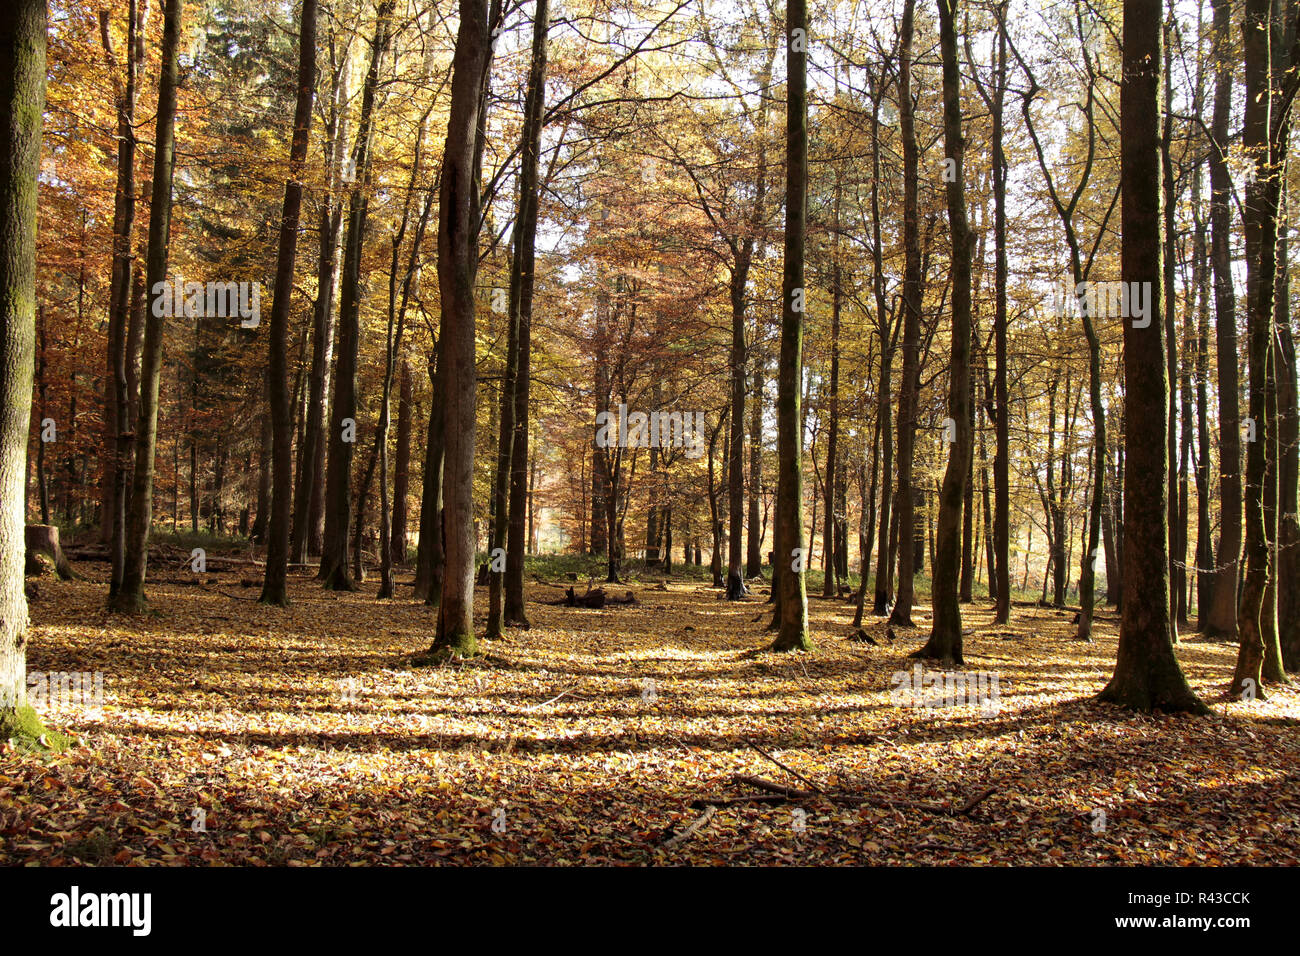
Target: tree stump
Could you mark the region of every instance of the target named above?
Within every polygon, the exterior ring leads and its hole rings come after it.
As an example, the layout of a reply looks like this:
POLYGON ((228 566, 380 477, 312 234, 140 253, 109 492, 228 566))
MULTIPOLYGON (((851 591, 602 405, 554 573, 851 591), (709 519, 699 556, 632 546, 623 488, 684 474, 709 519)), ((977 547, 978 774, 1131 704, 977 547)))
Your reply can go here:
POLYGON ((53 562, 55 570, 61 580, 70 580, 75 576, 70 564, 64 554, 60 544, 59 530, 56 526, 28 524, 25 529, 25 544, 28 557, 28 566, 31 567, 31 557, 37 554, 47 554, 53 562))

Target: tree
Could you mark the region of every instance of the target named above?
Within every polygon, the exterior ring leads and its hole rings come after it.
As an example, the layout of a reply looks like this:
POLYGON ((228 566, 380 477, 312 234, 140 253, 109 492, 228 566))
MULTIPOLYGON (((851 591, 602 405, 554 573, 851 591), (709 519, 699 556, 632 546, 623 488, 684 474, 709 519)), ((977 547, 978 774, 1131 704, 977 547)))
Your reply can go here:
MULTIPOLYGON (((148 310, 144 335, 134 473, 125 541, 122 583, 109 603, 119 611, 142 612, 146 603, 144 591, 152 517, 154 474, 165 318, 156 306, 148 310)), ((175 158, 174 128, 178 75, 177 57, 183 0, 166 0, 158 98, 145 287, 151 296, 167 276, 173 175, 175 158)))
POLYGON ((1244 509, 1245 531, 1244 558, 1246 565, 1237 613, 1239 654, 1230 692, 1258 699, 1264 696, 1263 681, 1278 682, 1286 679, 1277 636, 1276 605, 1268 593, 1275 569, 1267 520, 1276 510, 1277 481, 1269 480, 1270 462, 1276 467, 1276 418, 1270 414, 1274 350, 1274 297, 1276 289, 1277 220, 1281 191, 1280 132, 1288 127, 1286 117, 1297 88, 1292 76, 1284 93, 1280 79, 1286 74, 1286 50, 1279 50, 1272 35, 1282 28, 1273 18, 1270 0, 1246 0, 1244 29, 1246 97, 1242 142, 1254 166, 1254 176, 1247 185, 1243 219, 1247 260, 1248 409, 1255 440, 1247 442, 1244 509))
MULTIPOLYGON (((479 162, 482 153, 478 147, 492 48, 487 0, 459 0, 460 19, 453 61, 451 103, 441 175, 437 266, 441 303, 441 362, 446 364, 444 383, 445 448, 443 521, 446 546, 446 567, 435 648, 468 657, 478 652, 473 622, 475 539, 473 523, 474 442, 476 431, 475 307, 474 284, 478 266, 478 236, 480 223, 479 162)), ((494 1, 492 20, 499 19, 499 4, 494 1)))
POLYGON ((775 527, 775 561, 782 568, 773 585, 780 589, 775 614, 780 626, 772 648, 783 651, 810 649, 808 623, 802 517, 802 342, 805 301, 804 261, 807 203, 807 102, 806 81, 808 28, 806 0, 789 0, 787 11, 786 227, 784 245, 783 301, 777 404, 778 436, 778 482, 775 527))
POLYGON ((914 123, 914 105, 912 97, 912 76, 915 0, 905 0, 899 33, 899 75, 898 84, 899 122, 903 145, 904 181, 904 233, 905 265, 902 302, 903 316, 901 349, 903 354, 897 442, 898 500, 898 585, 890 623, 910 628, 914 593, 915 558, 913 544, 916 499, 913 478, 915 437, 919 392, 921 332, 922 278, 918 203, 918 148, 914 123))
POLYGON ((1128 409, 1125 445, 1128 474, 1124 487, 1123 606, 1116 668, 1100 699, 1144 711, 1203 712, 1207 710, 1186 683, 1171 641, 1172 629, 1168 559, 1169 532, 1166 505, 1169 466, 1166 425, 1170 410, 1170 385, 1165 362, 1164 325, 1159 319, 1163 294, 1159 125, 1159 91, 1162 64, 1161 0, 1123 0, 1123 79, 1120 92, 1121 192, 1121 281, 1150 288, 1148 320, 1142 328, 1136 318, 1124 319, 1124 386, 1128 409))
POLYGON ((967 219, 963 174, 965 147, 961 124, 961 92, 955 24, 958 0, 938 0, 943 79, 944 139, 948 168, 945 177, 952 251, 952 322, 948 406, 951 429, 948 458, 941 488, 932 581, 932 630, 926 645, 912 656, 936 659, 948 664, 962 664, 962 630, 958 586, 961 539, 961 520, 973 446, 971 411, 970 343, 971 335, 971 264, 973 241, 967 219))
POLYGON ((260 601, 285 607, 288 603, 287 582, 293 490, 292 459, 293 426, 288 365, 288 338, 289 310, 296 260, 298 232, 303 190, 301 178, 307 154, 315 85, 317 0, 303 0, 300 18, 298 88, 289 163, 289 176, 285 186, 270 322, 269 364, 267 372, 273 440, 271 510, 264 582, 260 601))
POLYGON ((361 262, 369 208, 369 190, 372 175, 371 154, 375 106, 382 62, 393 34, 391 18, 395 0, 382 0, 376 11, 375 35, 371 45, 371 56, 363 91, 357 138, 350 161, 354 179, 349 205, 342 277, 333 407, 329 437, 329 455, 325 494, 325 532, 319 576, 325 587, 335 590, 356 590, 349 565, 349 536, 351 516, 351 473, 356 433, 357 400, 356 377, 360 334, 361 262))
POLYGON ((26 653, 28 633, 27 601, 24 589, 25 537, 25 496, 24 471, 32 395, 35 347, 37 202, 46 71, 46 6, 43 0, 16 0, 0 9, 0 108, 6 118, 0 136, 0 278, 0 564, 0 739, 15 738, 30 743, 39 741, 46 732, 27 700, 26 653))
POLYGON ((1236 636, 1239 566, 1242 538, 1241 429, 1239 408, 1238 355, 1235 294, 1231 269, 1231 179, 1227 161, 1228 127, 1232 105, 1231 0, 1212 0, 1215 46, 1215 93, 1209 137, 1211 252, 1214 283, 1219 420, 1220 534, 1211 604, 1203 618, 1201 629, 1208 636, 1225 638, 1236 636))
POLYGON ((518 357, 513 400, 514 435, 511 450, 508 532, 505 585, 505 621, 510 626, 528 627, 524 599, 524 556, 527 542, 525 525, 528 491, 526 483, 529 461, 529 440, 532 316, 535 285, 535 246, 540 197, 539 172, 542 133, 545 123, 545 84, 547 69, 547 39, 549 27, 549 0, 537 0, 534 13, 531 62, 525 101, 525 126, 522 138, 517 233, 511 264, 510 309, 518 312, 518 357))

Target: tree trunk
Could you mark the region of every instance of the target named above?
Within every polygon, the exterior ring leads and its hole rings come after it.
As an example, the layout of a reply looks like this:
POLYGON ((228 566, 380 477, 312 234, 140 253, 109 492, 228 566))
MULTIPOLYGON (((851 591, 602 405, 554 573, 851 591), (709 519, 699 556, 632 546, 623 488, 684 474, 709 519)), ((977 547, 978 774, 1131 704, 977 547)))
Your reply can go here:
POLYGON ((949 175, 945 177, 952 249, 952 328, 948 410, 953 437, 940 493, 931 584, 933 616, 932 630, 927 644, 912 656, 939 660, 946 664, 962 665, 962 628, 959 597, 959 579, 961 556, 961 524, 972 451, 970 352, 971 322, 971 266, 973 239, 968 226, 963 176, 964 142, 961 125, 960 78, 956 32, 957 0, 938 0, 943 71, 944 139, 949 175))
POLYGON ((539 209, 539 169, 542 133, 545 122, 545 82, 547 67, 547 38, 549 27, 549 0, 536 0, 530 71, 525 100, 525 128, 521 154, 519 211, 517 218, 518 239, 512 260, 511 289, 512 309, 517 302, 519 345, 518 365, 514 393, 514 435, 510 468, 509 509, 505 587, 505 621, 508 626, 528 627, 524 591, 524 557, 532 538, 532 495, 529 485, 529 447, 532 313, 535 284, 535 240, 539 209), (519 294, 513 295, 517 280, 519 294))
POLYGON ((1247 441, 1244 511, 1245 531, 1245 574, 1238 606, 1237 625, 1239 652, 1231 688, 1232 695, 1255 699, 1265 697, 1263 681, 1277 682, 1284 676, 1277 636, 1276 606, 1267 593, 1274 573, 1267 522, 1275 511, 1276 482, 1269 480, 1270 460, 1277 435, 1277 422, 1269 415, 1271 366, 1274 358, 1273 335, 1278 213, 1281 185, 1277 131, 1287 125, 1277 102, 1281 72, 1271 41, 1270 0, 1247 0, 1244 27, 1246 98, 1242 142, 1255 165, 1255 178, 1247 184, 1244 217, 1247 264, 1248 405, 1249 421, 1255 424, 1253 439, 1247 441))
POLYGON ((303 0, 300 18, 298 90, 290 152, 289 175, 285 188, 270 320, 268 382, 273 440, 271 510, 267 539, 266 565, 261 602, 281 606, 288 606, 287 582, 293 485, 292 464, 292 413, 288 377, 288 328, 303 188, 301 179, 308 148, 315 83, 317 1, 303 0))
POLYGON ((0 107, 6 118, 4 149, 0 151, 0 206, 5 222, 0 234, 0 389, 0 673, 0 739, 16 738, 31 744, 47 733, 27 700, 26 660, 28 617, 24 583, 24 517, 26 448, 29 434, 35 342, 35 282, 38 182, 46 68, 46 4, 40 0, 15 0, 0 8, 0 107))
POLYGON ((407 532, 411 445, 411 432, 413 409, 413 384, 409 358, 403 356, 399 384, 399 398, 396 457, 394 473, 394 489, 392 515, 392 532, 391 561, 399 566, 406 563, 408 548, 408 537, 407 532))
POLYGON ((1214 282, 1219 419, 1220 533, 1211 603, 1201 629, 1207 636, 1224 639, 1236 636, 1239 564, 1242 542, 1241 429, 1239 408, 1238 355, 1235 294, 1231 269, 1231 176, 1227 165, 1228 129, 1232 107, 1233 75, 1231 0, 1213 0, 1216 74, 1209 154, 1211 191, 1210 210, 1211 236, 1211 259, 1214 282))
POLYGON ((756 318, 751 360, 751 385, 749 438, 750 456, 748 481, 749 485, 745 575, 747 579, 759 578, 762 573, 762 565, 760 508, 762 493, 762 420, 763 398, 763 359, 757 350, 761 335, 761 319, 756 318))
MULTIPOLYGON (((141 388, 134 471, 125 544, 121 587, 111 601, 113 609, 132 612, 144 611, 146 601, 144 591, 152 513, 152 493, 157 435, 159 391, 165 319, 156 300, 147 317, 142 352, 141 388)), ((151 295, 166 281, 174 162, 174 128, 178 75, 177 57, 183 0, 166 0, 159 84, 146 275, 146 285, 151 295)))
POLYGON ((1124 319, 1124 389, 1130 413, 1125 433, 1126 457, 1131 472, 1124 486, 1124 533, 1123 568, 1125 591, 1116 669, 1100 699, 1140 710, 1205 712, 1205 708, 1188 686, 1171 644, 1167 509, 1169 460, 1166 432, 1170 396, 1163 338, 1162 306, 1160 152, 1158 125, 1161 66, 1161 0, 1124 0, 1121 106, 1121 278, 1124 283, 1150 283, 1146 323, 1139 329, 1134 318, 1124 319))
POLYGON ((361 263, 368 212, 372 124, 381 66, 393 29, 390 19, 394 0, 382 0, 376 12, 375 34, 363 95, 357 138, 351 161, 356 178, 350 199, 341 288, 333 406, 328 441, 329 454, 325 493, 325 531, 319 577, 328 590, 356 590, 350 566, 351 476, 357 424, 356 376, 359 350, 361 263))
POLYGON ((773 650, 810 650, 805 582, 805 558, 802 521, 802 468, 801 455, 803 422, 801 413, 803 320, 805 303, 804 264, 808 168, 806 75, 808 24, 806 0, 789 0, 787 7, 787 158, 782 327, 779 366, 777 413, 778 427, 778 481, 775 529, 775 561, 782 566, 773 589, 779 588, 775 614, 780 623, 773 650))
POLYGON ((341 102, 346 96, 346 68, 337 71, 330 107, 330 118, 327 124, 328 143, 326 191, 321 200, 318 229, 317 296, 314 306, 312 328, 313 352, 308 388, 307 412, 299 454, 291 545, 291 561, 305 563, 309 554, 320 554, 324 518, 325 420, 327 415, 334 333, 334 289, 337 273, 342 204, 334 201, 332 191, 337 186, 344 155, 345 125, 341 117, 341 102))
MULTIPOLYGON (((474 441, 476 432, 475 303, 474 287, 477 271, 480 204, 477 138, 480 128, 491 57, 488 0, 459 0, 460 18, 452 68, 451 101, 441 178, 437 267, 441 301, 441 338, 445 404, 444 528, 446 545, 446 569, 435 648, 468 658, 478 652, 473 624, 475 542, 473 504, 474 441)), ((494 19, 500 8, 493 2, 494 19)))
POLYGON ((445 561, 442 525, 442 475, 444 451, 444 424, 441 376, 438 370, 439 343, 436 343, 428 363, 428 372, 431 385, 422 488, 421 511, 414 591, 415 599, 424 601, 427 606, 440 605, 445 561))
POLYGON ((903 355, 898 427, 898 585, 890 623, 906 627, 912 627, 911 611, 914 599, 914 570, 917 563, 914 544, 915 524, 915 497, 913 483, 914 444, 919 386, 919 367, 921 300, 921 262, 918 211, 918 150, 914 126, 911 71, 915 0, 905 0, 901 21, 898 90, 900 127, 903 144, 904 178, 904 237, 905 259, 902 306, 904 311, 902 347, 903 355))

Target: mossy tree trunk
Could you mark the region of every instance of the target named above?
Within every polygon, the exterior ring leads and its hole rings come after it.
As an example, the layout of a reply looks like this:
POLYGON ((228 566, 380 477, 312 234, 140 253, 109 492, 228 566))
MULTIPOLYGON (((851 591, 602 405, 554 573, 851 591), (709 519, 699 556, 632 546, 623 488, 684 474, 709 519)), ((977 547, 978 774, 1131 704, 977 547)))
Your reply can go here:
POLYGON ((35 280, 37 201, 46 64, 46 9, 44 0, 14 0, 0 8, 0 109, 6 118, 0 148, 0 308, 0 738, 38 739, 44 731, 26 698, 27 605, 24 589, 25 539, 25 461, 31 410, 35 341, 35 280))

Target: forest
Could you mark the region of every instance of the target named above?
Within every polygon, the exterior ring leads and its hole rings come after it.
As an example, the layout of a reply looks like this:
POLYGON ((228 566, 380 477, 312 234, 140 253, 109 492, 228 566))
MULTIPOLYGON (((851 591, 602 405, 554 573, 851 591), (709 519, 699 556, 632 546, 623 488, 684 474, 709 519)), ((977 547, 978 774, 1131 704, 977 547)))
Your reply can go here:
POLYGON ((633 865, 1274 865, 1300 860, 1300 420, 1289 250, 1291 116, 1300 84, 1300 0, 4 0, 0 18, 0 862, 52 866, 633 865))

